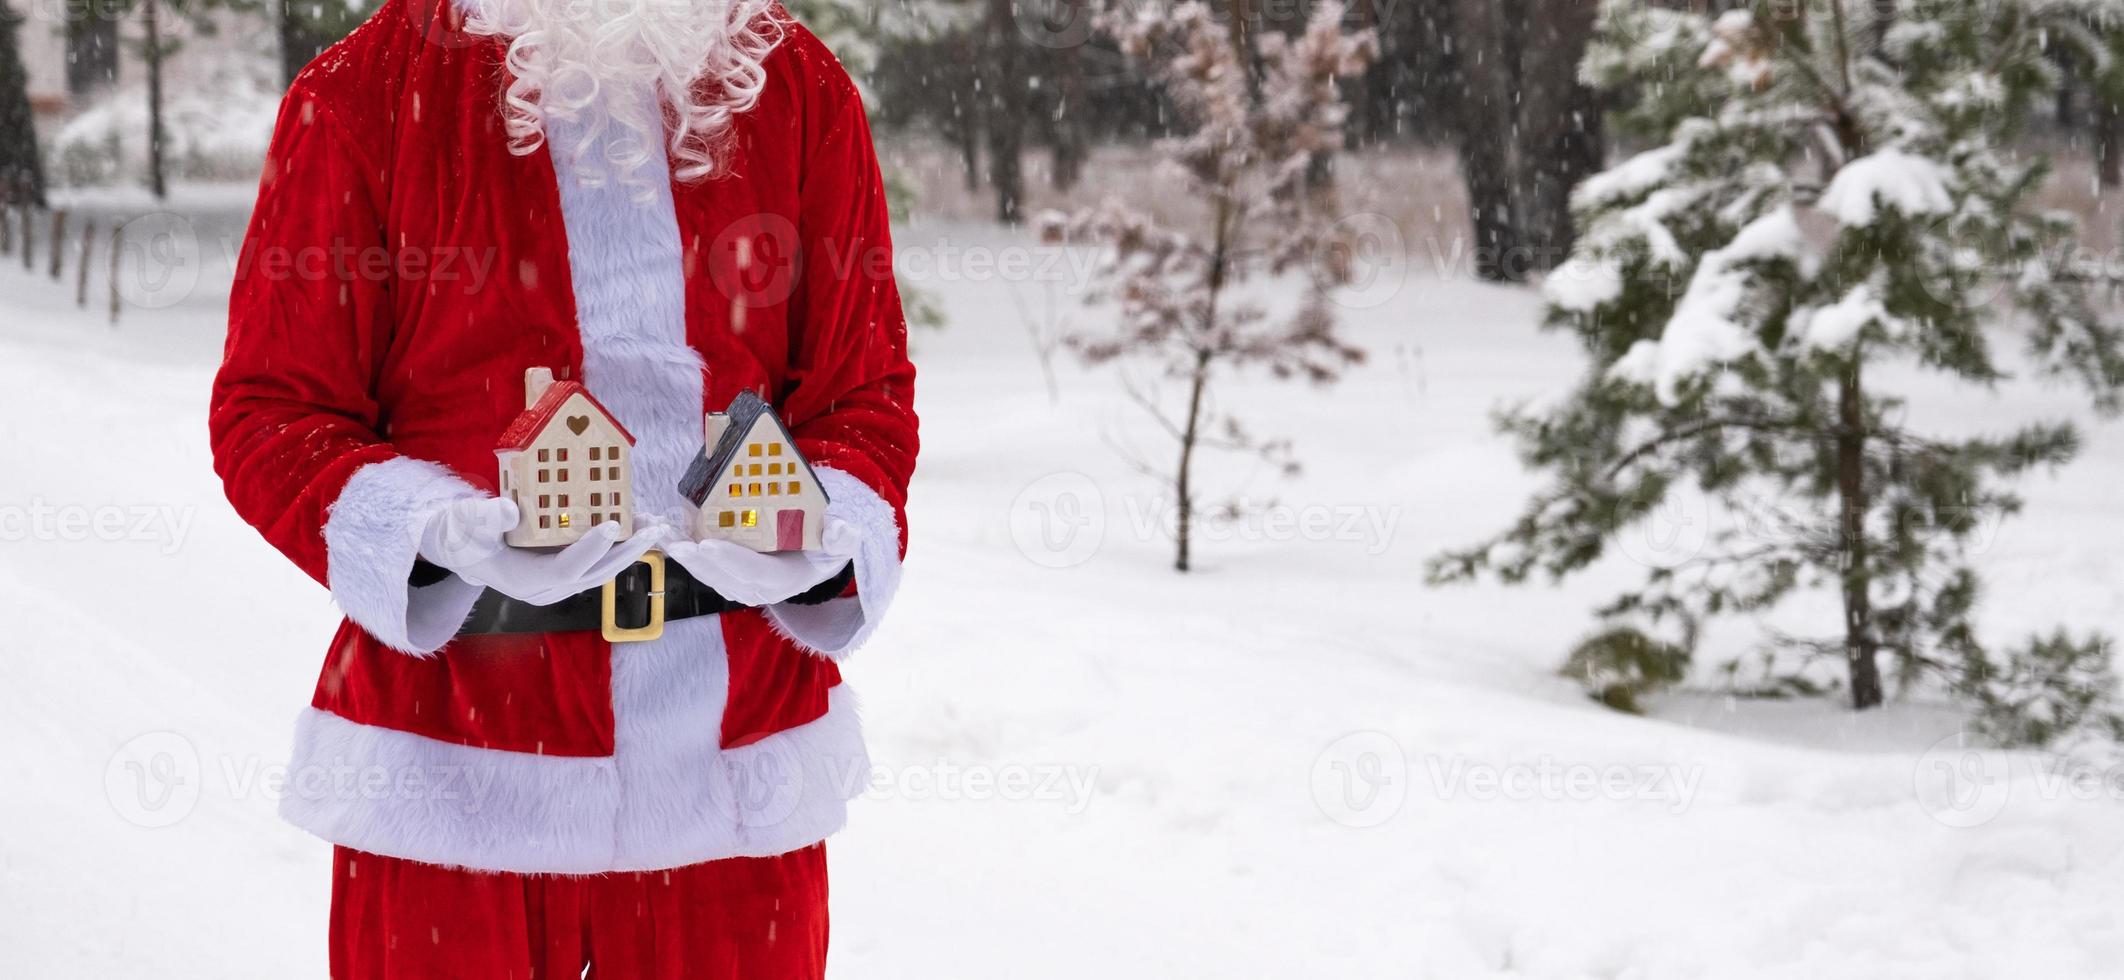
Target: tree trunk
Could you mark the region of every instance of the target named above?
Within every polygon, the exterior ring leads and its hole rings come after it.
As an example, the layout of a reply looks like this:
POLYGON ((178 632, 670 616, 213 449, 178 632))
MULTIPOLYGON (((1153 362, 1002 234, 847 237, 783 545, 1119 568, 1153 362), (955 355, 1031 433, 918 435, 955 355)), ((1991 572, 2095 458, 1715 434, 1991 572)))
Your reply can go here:
POLYGON ((0 208, 11 202, 44 203, 44 177, 35 130, 33 112, 29 101, 27 73, 21 57, 19 29, 23 19, 4 0, 0 0, 0 208))
POLYGON ((979 133, 970 119, 954 130, 955 140, 961 156, 966 192, 979 191, 980 179, 979 133))
POLYGON ((120 61, 119 11, 115 0, 77 0, 65 5, 66 89, 75 102, 84 101, 115 83, 118 76, 120 61))
POLYGON ((147 74, 148 122, 147 147, 149 189, 157 200, 167 198, 167 181, 164 154, 163 82, 162 67, 164 51, 159 26, 159 0, 143 0, 143 11, 145 38, 144 52, 147 74))
MULTIPOLYGON (((1175 473, 1176 507, 1176 570, 1184 573, 1191 570, 1191 539, 1195 513, 1192 472, 1192 456, 1198 442, 1202 420, 1202 408, 1213 359, 1212 349, 1204 347, 1197 350, 1190 378, 1190 393, 1186 418, 1181 430, 1179 458, 1175 473)), ((1219 320, 1222 290, 1226 285, 1235 242, 1244 223, 1244 204, 1233 199, 1234 187, 1226 185, 1218 199, 1212 224, 1212 251, 1205 283, 1207 295, 1201 328, 1204 338, 1216 335, 1219 320)))
MULTIPOLYGON (((1079 182, 1089 152, 1085 121, 1088 108, 1084 103, 1083 66, 1083 45, 1072 43, 1056 53, 1053 83, 1056 98, 1054 117, 1050 123, 1052 148, 1051 186, 1057 191, 1068 192, 1079 182)), ((1088 0, 1063 0, 1070 19, 1087 16, 1080 6, 1088 0)))
POLYGON ((1514 20, 1511 0, 1454 0, 1460 92, 1456 116, 1461 169, 1468 193, 1474 239, 1474 270, 1479 277, 1493 281, 1514 281, 1519 246, 1513 209, 1511 143, 1516 114, 1513 98, 1516 82, 1510 35, 1514 20))
POLYGON ((2112 189, 2124 183, 2124 109, 2107 95, 2098 93, 2094 112, 2096 132, 2095 137, 2098 181, 2101 188, 2112 189))
POLYGON ((1192 456, 1197 444, 1201 421, 1202 405, 1210 369, 1210 354, 1204 352, 1197 355, 1197 362, 1191 379, 1188 411, 1182 432, 1179 458, 1176 474, 1176 570, 1183 573, 1191 570, 1191 537, 1195 511, 1192 480, 1192 456))
POLYGON ((1024 193, 1022 159, 1024 122, 1022 89, 1018 61, 1019 42, 1013 0, 989 0, 987 33, 990 73, 985 80, 986 108, 984 120, 988 144, 991 185, 996 194, 996 220, 1009 226, 1021 221, 1024 193))
POLYGON ((1527 0, 1527 19, 1518 75, 1521 80, 1517 156, 1522 240, 1532 267, 1546 270, 1558 266, 1568 255, 1574 237, 1569 195, 1580 182, 1598 172, 1604 162, 1605 148, 1601 101, 1597 93, 1578 81, 1577 68, 1596 24, 1599 0, 1527 0))
POLYGON ((1846 563, 1843 576, 1842 594, 1845 617, 1845 643, 1854 709, 1863 710, 1879 706, 1883 700, 1882 680, 1876 657, 1878 644, 1873 634, 1870 605, 1869 551, 1865 519, 1867 505, 1864 475, 1866 441, 1862 379, 1862 348, 1853 348, 1851 364, 1841 381, 1839 393, 1839 427, 1837 439, 1837 480, 1840 504, 1840 537, 1846 563))

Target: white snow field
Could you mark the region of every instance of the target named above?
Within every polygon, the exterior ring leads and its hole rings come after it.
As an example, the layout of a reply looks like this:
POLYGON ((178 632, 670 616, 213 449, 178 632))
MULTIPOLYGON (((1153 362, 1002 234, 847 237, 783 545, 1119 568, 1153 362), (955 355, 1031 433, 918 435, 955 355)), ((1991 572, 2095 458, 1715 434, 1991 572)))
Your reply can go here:
MULTIPOLYGON (((1235 379, 1217 393, 1266 432, 1294 434, 1307 470, 1296 480, 1224 461, 1209 482, 1276 505, 1244 532, 1205 535, 1194 575, 1173 574, 1152 486, 1116 447, 1167 454, 1111 374, 1054 359, 1051 390, 1030 332, 1095 321, 1074 299, 1071 258, 986 226, 914 224, 899 233, 910 274, 945 303, 952 325, 916 338, 923 437, 907 581, 887 626, 851 665, 873 742, 875 782, 834 842, 833 975, 849 978, 1049 977, 1788 978, 2112 978, 2124 969, 2124 780, 2063 782, 2039 758, 1960 751, 1950 707, 1902 702, 1859 718, 1832 702, 1738 702, 1717 695, 1711 665, 1750 648, 1755 624, 1733 623, 1709 635, 1701 681, 1640 719, 1602 710, 1553 673, 1597 601, 1720 515, 1688 511, 1567 587, 1430 589, 1421 583, 1425 556, 1497 529, 1533 485, 1487 420, 1495 403, 1553 392, 1578 370, 1569 339, 1537 332, 1538 294, 1414 271, 1346 315, 1371 360, 1332 390, 1235 379)), ((329 850, 275 820, 272 780, 337 618, 327 594, 288 566, 228 510, 210 468, 203 417, 229 275, 221 244, 240 217, 242 196, 187 189, 206 208, 196 284, 129 311, 119 328, 71 308, 71 290, 0 263, 0 650, 0 975, 61 978, 322 978, 329 850)), ((2091 424, 2081 462, 2027 482, 2028 515, 1996 529, 1982 552, 1991 640, 2060 622, 2124 632, 2124 426, 2091 424)), ((1975 394, 1912 382, 1915 408, 1954 428, 2083 411, 2070 392, 2028 385, 1975 394)), ((1828 633, 1835 611, 1817 603, 1780 621, 1828 633)))

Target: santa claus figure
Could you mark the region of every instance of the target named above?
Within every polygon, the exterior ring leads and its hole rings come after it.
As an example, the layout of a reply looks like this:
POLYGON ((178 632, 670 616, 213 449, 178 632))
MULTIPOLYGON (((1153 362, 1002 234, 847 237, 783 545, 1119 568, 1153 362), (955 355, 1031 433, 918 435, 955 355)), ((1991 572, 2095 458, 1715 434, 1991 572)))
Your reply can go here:
POLYGON ((874 628, 896 587, 917 438, 904 321, 891 274, 886 203, 859 93, 830 52, 769 0, 394 0, 295 79, 281 112, 232 297, 228 347, 210 412, 215 463, 235 508, 296 565, 328 587, 345 616, 299 724, 283 814, 335 846, 331 975, 364 978, 771 978, 820 976, 827 943, 825 840, 870 775, 854 706, 836 667, 874 628), (632 536, 604 523, 562 550, 513 549, 502 538, 524 515, 497 494, 496 439, 523 410, 527 370, 581 385, 631 436, 632 536), (678 486, 703 443, 703 417, 748 390, 772 404, 830 500, 818 549, 764 555, 686 535, 697 522, 678 486))

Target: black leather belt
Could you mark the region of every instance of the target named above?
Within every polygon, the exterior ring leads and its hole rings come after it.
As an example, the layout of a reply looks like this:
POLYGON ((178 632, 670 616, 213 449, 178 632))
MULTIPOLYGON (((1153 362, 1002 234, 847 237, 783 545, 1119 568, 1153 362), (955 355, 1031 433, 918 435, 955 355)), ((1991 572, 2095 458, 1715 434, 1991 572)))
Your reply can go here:
MULTIPOLYGON (((480 595, 460 634, 517 634, 600 630, 609 641, 620 642, 647 640, 660 636, 665 622, 752 608, 727 598, 691 576, 683 567, 654 551, 624 571, 604 587, 586 591, 545 606, 533 605, 488 588, 480 595)), ((802 605, 817 605, 842 594, 855 575, 851 563, 830 579, 786 601, 802 605)))

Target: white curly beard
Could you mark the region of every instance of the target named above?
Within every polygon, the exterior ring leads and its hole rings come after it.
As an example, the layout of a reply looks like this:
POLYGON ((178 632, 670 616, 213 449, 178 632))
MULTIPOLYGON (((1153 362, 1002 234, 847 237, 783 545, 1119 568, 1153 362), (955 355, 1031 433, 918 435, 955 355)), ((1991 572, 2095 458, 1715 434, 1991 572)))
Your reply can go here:
POLYGON ((718 150, 735 117, 755 105, 765 83, 764 60, 783 36, 782 20, 773 0, 476 0, 468 5, 468 32, 509 39, 506 61, 510 76, 504 95, 504 128, 512 153, 529 154, 547 141, 549 120, 561 120, 583 137, 569 142, 576 156, 570 170, 585 184, 616 180, 645 197, 662 174, 649 173, 651 161, 669 157, 674 175, 683 182, 704 179, 719 170, 718 150), (654 152, 660 139, 666 153, 654 152))

